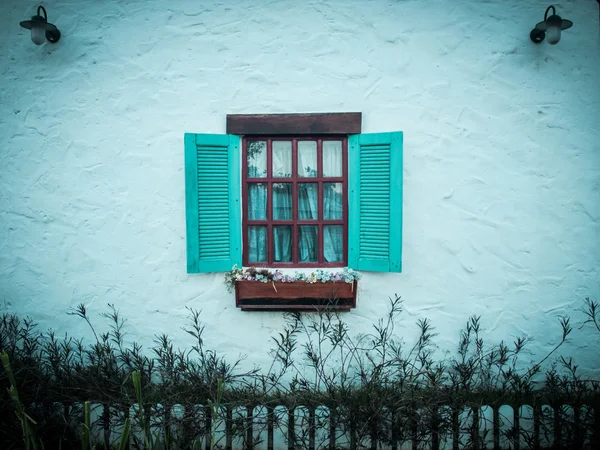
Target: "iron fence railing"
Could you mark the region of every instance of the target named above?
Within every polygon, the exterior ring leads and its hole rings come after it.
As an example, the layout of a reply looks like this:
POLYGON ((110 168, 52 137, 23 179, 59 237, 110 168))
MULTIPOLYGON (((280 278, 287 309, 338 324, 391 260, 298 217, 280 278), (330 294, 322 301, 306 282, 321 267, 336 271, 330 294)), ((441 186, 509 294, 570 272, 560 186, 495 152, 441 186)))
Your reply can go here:
MULTIPOLYGON (((303 449, 318 450, 351 449, 430 450, 489 449, 600 449, 600 410, 597 404, 527 402, 523 401, 510 404, 492 405, 470 403, 461 407, 438 404, 434 406, 414 403, 411 407, 352 410, 315 405, 307 406, 260 405, 256 406, 228 404, 214 406, 198 405, 146 406, 144 410, 156 436, 163 440, 166 434, 191 433, 204 450, 212 448, 250 450, 303 449)), ((140 410, 137 405, 126 407, 92 404, 94 423, 92 429, 94 437, 108 445, 120 438, 120 427, 126 416, 130 417, 133 425, 129 448, 136 448, 135 441, 142 431, 135 424, 140 410)), ((72 420, 81 413, 80 404, 64 407, 65 419, 72 420)))

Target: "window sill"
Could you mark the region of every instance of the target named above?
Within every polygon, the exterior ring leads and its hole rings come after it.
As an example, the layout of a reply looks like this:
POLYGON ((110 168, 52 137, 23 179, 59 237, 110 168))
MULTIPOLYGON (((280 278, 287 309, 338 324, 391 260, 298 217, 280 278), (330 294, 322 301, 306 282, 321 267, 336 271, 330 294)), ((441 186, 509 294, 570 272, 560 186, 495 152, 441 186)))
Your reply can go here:
POLYGON ((267 310, 274 311, 312 311, 325 310, 348 311, 356 306, 357 281, 350 283, 334 281, 309 283, 305 281, 283 282, 266 282, 241 280, 235 282, 236 306, 245 311, 267 310))

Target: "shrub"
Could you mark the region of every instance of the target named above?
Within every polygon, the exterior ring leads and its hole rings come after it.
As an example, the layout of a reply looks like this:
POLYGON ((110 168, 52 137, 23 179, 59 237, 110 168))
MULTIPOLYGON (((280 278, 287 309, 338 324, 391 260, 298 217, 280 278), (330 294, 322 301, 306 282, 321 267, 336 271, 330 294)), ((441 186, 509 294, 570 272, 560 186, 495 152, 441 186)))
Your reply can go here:
MULTIPOLYGON (((131 425, 131 443, 137 448, 191 448, 205 437, 213 447, 225 444, 216 439, 215 428, 222 421, 229 433, 249 442, 248 421, 232 413, 232 407, 263 407, 271 414, 275 428, 282 422, 274 407, 281 404, 290 410, 302 405, 311 411, 297 435, 293 428, 287 435, 296 448, 329 446, 329 442, 316 442, 315 430, 335 426, 339 435, 345 435, 352 449, 374 442, 385 444, 410 440, 436 449, 445 436, 466 433, 465 448, 481 448, 486 437, 479 432, 480 406, 532 405, 539 417, 556 412, 561 425, 557 442, 573 442, 580 448, 590 444, 585 435, 594 427, 590 406, 598 407, 597 381, 582 379, 573 360, 561 358, 544 371, 543 366, 572 333, 569 319, 560 319, 562 331, 553 350, 532 366, 518 364, 528 341, 519 337, 510 344, 489 345, 484 342, 480 317, 471 317, 461 333, 456 355, 437 361, 433 356, 435 330, 428 320, 418 321, 420 332, 415 344, 408 346, 398 338, 395 327, 403 306, 399 297, 391 299, 388 314, 374 325, 371 333, 354 336, 339 315, 328 311, 306 314, 288 313, 285 328, 272 340, 272 363, 266 371, 240 369, 241 359, 232 363, 204 345, 204 329, 198 311, 190 310, 190 326, 185 330, 195 340, 190 350, 175 350, 167 335, 157 336, 148 354, 136 343, 126 346, 123 339, 125 322, 112 304, 103 316, 111 322, 109 333, 97 335, 84 304, 70 312, 88 323, 96 339, 91 345, 67 336, 59 340, 53 332, 41 333, 31 320, 4 313, 0 321, 0 349, 13 368, 0 375, 0 439, 10 448, 20 448, 24 442, 43 442, 45 447, 80 448, 90 437, 90 403, 104 405, 96 423, 104 432, 101 438, 107 447, 119 444, 118 426, 131 425), (561 404, 569 403, 579 412, 574 416, 561 413, 561 404), (459 420, 458 412, 470 407, 468 417, 459 420), (545 374, 545 382, 538 387, 533 379, 545 374), (333 416, 320 414, 319 406, 326 406, 333 416), (173 414, 175 404, 183 407, 183 414, 173 414), (553 410, 541 410, 541 404, 551 405, 553 410)), ((586 298, 585 324, 600 330, 598 303, 586 298)), ((515 431, 506 434, 509 440, 522 439, 536 445, 537 436, 515 431)))

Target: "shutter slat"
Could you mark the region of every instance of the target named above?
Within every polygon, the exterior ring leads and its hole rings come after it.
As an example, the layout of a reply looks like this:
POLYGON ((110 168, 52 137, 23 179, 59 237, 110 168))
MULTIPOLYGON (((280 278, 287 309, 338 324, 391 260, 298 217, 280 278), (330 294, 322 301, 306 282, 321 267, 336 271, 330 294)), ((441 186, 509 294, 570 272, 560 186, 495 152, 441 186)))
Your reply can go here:
POLYGON ((383 246, 385 247, 374 246, 368 245, 363 243, 363 246, 361 246, 361 253, 367 254, 371 253, 375 253, 388 254, 388 245, 383 246))
POLYGON ((200 245, 200 249, 204 251, 206 253, 203 253, 203 257, 205 257, 207 253, 216 254, 222 254, 227 255, 229 252, 229 250, 224 248, 222 245, 208 245, 208 243, 204 244, 202 242, 200 245))
POLYGON ((391 217, 389 211, 366 211, 363 207, 363 217, 360 218, 361 222, 365 222, 366 223, 371 222, 375 222, 381 218, 387 218, 391 217))
POLYGON ((353 135, 349 137, 350 149, 350 177, 349 222, 349 264, 353 269, 395 272, 401 272, 402 228, 402 132, 353 135))
MULTIPOLYGON (((216 207, 212 209, 209 209, 199 208, 199 215, 206 221, 215 220, 219 220, 219 222, 222 222, 224 218, 222 209, 216 207)), ((203 225, 205 224, 201 224, 201 226, 203 225)))
POLYGON ((209 248, 211 251, 218 252, 226 252, 230 251, 228 249, 224 249, 223 245, 219 245, 224 241, 228 241, 228 237, 224 239, 217 239, 210 241, 206 242, 200 241, 200 247, 208 250, 209 248))
POLYGON ((215 212, 219 212, 223 209, 222 208, 220 205, 216 204, 214 205, 203 205, 199 207, 199 209, 203 214, 208 213, 215 212))
POLYGON ((385 251, 378 252, 376 251, 371 250, 367 252, 361 251, 360 256, 362 258, 378 259, 387 261, 389 258, 389 252, 385 251))

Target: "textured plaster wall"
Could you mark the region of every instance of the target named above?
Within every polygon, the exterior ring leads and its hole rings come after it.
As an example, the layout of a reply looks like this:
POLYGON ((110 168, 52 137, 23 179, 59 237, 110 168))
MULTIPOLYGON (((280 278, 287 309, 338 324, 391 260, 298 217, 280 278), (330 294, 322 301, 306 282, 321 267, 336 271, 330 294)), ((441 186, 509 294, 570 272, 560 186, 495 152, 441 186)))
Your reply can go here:
MULTIPOLYGON (((481 315, 490 342, 525 334, 534 338, 531 358, 546 353, 560 337, 559 315, 572 315, 576 324, 583 320, 577 312, 587 295, 600 300, 600 62, 598 3, 592 0, 556 2, 558 12, 575 23, 557 46, 531 44, 527 35, 549 4, 538 1, 246 1, 65 1, 45 3, 50 19, 64 34, 59 44, 33 45, 19 22, 34 14, 37 2, 2 0, 0 24, 0 309, 36 318, 42 327, 77 335, 90 335, 81 320, 65 314, 75 304, 85 303, 95 318, 113 302, 127 319, 130 335, 148 346, 155 334, 169 333, 180 347, 190 344, 183 330, 188 307, 204 310, 207 345, 232 355, 248 354, 250 363, 265 363, 270 336, 285 323, 281 313, 246 313, 238 311, 219 274, 186 275, 183 149, 183 132, 224 133, 226 113, 363 111, 363 132, 402 130, 405 134, 403 274, 365 274, 357 308, 345 316, 353 331, 364 332, 386 311, 388 297, 398 292, 406 303, 398 330, 409 343, 416 337, 416 319, 429 317, 437 328, 439 349, 455 351, 459 331, 471 314, 481 315)), ((599 368, 597 335, 576 330, 578 338, 563 352, 575 354, 586 371, 599 368)))

